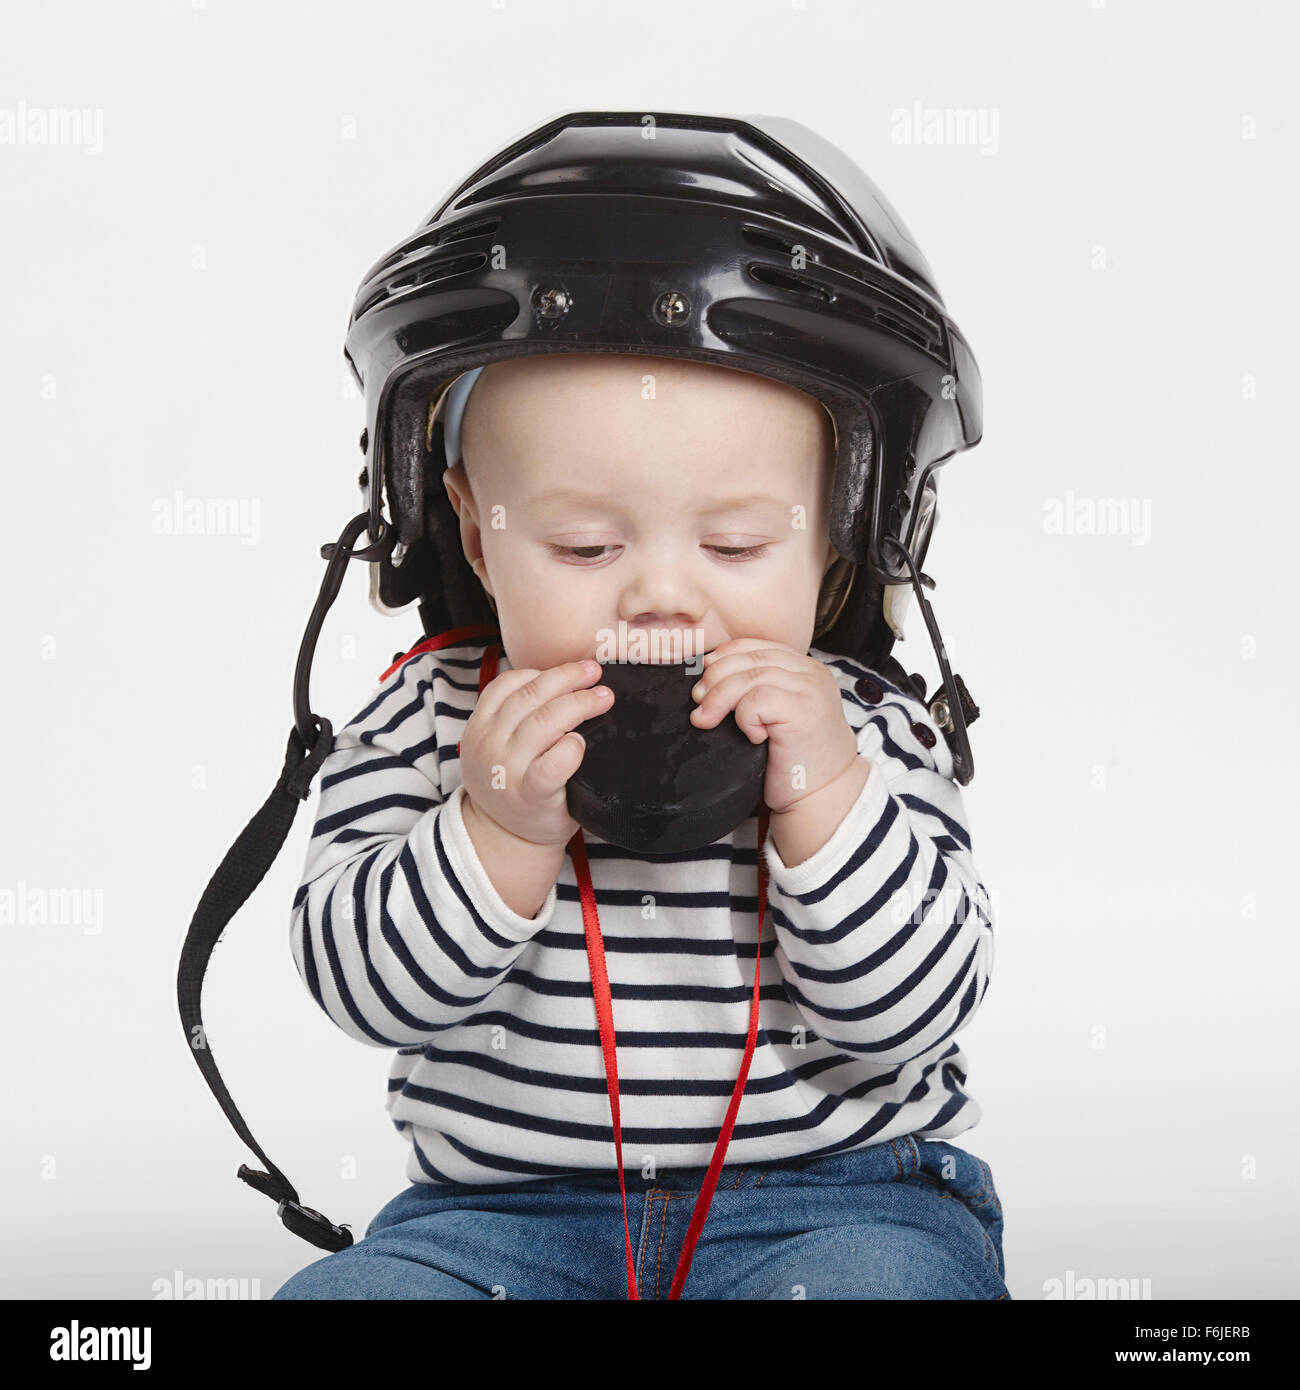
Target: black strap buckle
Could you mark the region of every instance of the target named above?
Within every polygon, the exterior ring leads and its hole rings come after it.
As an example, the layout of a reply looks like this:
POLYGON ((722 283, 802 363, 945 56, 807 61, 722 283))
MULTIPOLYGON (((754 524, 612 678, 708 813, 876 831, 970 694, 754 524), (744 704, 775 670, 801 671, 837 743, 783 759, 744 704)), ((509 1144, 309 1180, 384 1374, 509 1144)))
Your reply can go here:
MULTIPOLYGON (((953 758, 955 781, 963 787, 973 779, 973 758, 966 725, 978 717, 979 711, 961 679, 953 676, 932 607, 924 593, 922 576, 908 549, 894 538, 886 536, 882 543, 897 552, 908 568, 916 597, 925 622, 940 669, 940 684, 928 703, 931 716, 940 726, 953 758)), ((920 675, 910 675, 905 678, 922 703, 926 703, 925 684, 920 675)))
POLYGON ((285 1199, 278 1203, 277 1214, 290 1232, 320 1248, 335 1253, 353 1245, 353 1237, 346 1223, 342 1226, 333 1225, 323 1214, 298 1202, 285 1199))
POLYGON ((339 592, 349 559, 373 561, 390 555, 396 543, 396 533, 389 524, 380 520, 378 538, 360 550, 353 550, 354 544, 371 523, 370 514, 363 512, 354 517, 344 528, 337 542, 322 546, 321 555, 328 561, 317 599, 303 635, 294 676, 294 715, 299 744, 304 749, 310 748, 317 735, 316 718, 310 711, 309 687, 310 673, 316 645, 324 619, 339 592))

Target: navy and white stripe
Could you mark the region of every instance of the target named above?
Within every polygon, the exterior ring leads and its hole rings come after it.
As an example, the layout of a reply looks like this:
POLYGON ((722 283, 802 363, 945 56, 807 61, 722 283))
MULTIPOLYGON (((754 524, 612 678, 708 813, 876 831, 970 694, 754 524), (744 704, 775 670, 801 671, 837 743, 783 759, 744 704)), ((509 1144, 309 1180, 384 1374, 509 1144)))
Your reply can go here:
MULTIPOLYGON (((475 702, 482 644, 466 644, 413 657, 382 682, 359 715, 339 731, 321 772, 317 816, 291 918, 292 949, 298 970, 320 1007, 349 1037, 395 1051, 386 1106, 409 1145, 410 1182, 506 1183, 616 1167, 612 1130, 576 880, 569 855, 536 918, 523 918, 500 900, 465 829, 457 743, 475 702)), ((875 764, 862 793, 828 843, 804 863, 787 869, 768 839, 769 898, 762 948, 758 1042, 726 1161, 741 1165, 842 1151, 912 1133, 948 1139, 977 1124, 982 1111, 965 1089, 967 1063, 953 1036, 972 1017, 988 985, 993 953, 991 907, 973 864, 965 815, 947 744, 920 702, 876 675, 883 699, 868 704, 855 688, 866 666, 812 649, 835 673, 859 750, 875 764), (929 749, 912 730, 919 722, 935 736, 929 749)), ((638 856, 585 834, 604 943, 615 1020, 625 1165, 707 1166, 740 1065, 748 1028, 757 924, 757 819, 752 817, 727 838, 693 854, 638 856)))

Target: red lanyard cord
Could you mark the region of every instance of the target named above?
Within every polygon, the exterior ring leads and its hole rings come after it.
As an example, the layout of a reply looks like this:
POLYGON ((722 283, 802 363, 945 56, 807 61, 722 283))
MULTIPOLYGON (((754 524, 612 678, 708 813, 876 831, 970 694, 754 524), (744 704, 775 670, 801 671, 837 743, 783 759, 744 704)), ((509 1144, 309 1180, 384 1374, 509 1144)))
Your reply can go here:
MULTIPOLYGON (((624 1219, 628 1299, 639 1300, 630 1237, 622 1149, 616 1047, 611 998, 598 913, 583 837, 580 828, 568 843, 580 891, 587 950, 610 1105, 624 1219)), ((669 1293, 669 1299, 679 1299, 708 1213, 737 1116, 755 1048, 758 1021, 762 934, 767 894, 767 875, 763 849, 767 837, 769 810, 763 804, 758 822, 758 928, 749 1026, 744 1055, 719 1137, 695 1204, 669 1293)), ((479 692, 496 676, 500 643, 486 649, 480 669, 479 692)))

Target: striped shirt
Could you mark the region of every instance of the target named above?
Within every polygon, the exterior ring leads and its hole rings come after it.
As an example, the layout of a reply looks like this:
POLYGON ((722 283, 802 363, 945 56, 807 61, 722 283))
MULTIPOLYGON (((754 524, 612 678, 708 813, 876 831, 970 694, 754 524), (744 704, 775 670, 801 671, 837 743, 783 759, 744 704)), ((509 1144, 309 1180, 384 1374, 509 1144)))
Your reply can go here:
MULTIPOLYGON (((482 640, 414 655, 386 676, 360 713, 340 731, 321 769, 317 815, 291 917, 292 950, 299 974, 328 1018, 358 1042, 395 1050, 385 1108, 410 1145, 406 1172, 411 1183, 513 1183, 617 1168, 575 866, 569 853, 537 916, 526 919, 503 903, 477 856, 463 819, 458 740, 476 701, 482 640)), ((873 768, 858 799, 827 843, 803 863, 787 868, 769 836, 764 848, 770 880, 761 951, 759 1027, 752 1064, 725 1162, 741 1166, 850 1150, 909 1133, 949 1139, 979 1122, 981 1108, 965 1089, 967 1064, 954 1036, 972 1016, 988 987, 993 953, 991 905, 977 874, 950 749, 922 704, 857 661, 812 649, 840 683, 843 712, 873 768)), ((624 1162, 629 1167, 707 1167, 739 1072, 749 1026, 758 923, 757 816, 725 838, 692 853, 635 855, 583 831, 604 943, 615 1025, 624 1162)))

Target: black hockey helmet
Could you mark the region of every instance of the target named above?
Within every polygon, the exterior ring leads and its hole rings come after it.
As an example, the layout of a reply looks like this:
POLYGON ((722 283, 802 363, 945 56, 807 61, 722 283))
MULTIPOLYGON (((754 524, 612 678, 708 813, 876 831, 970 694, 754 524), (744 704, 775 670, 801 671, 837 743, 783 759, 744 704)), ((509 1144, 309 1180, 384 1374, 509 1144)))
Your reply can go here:
POLYGON ((953 680, 923 588, 934 584, 921 570, 937 516, 937 468, 955 453, 980 442, 982 379, 967 343, 946 311, 928 265, 898 215, 870 179, 839 150, 800 124, 783 118, 579 111, 558 116, 506 145, 471 172, 418 229, 370 269, 355 297, 344 352, 367 401, 361 478, 372 544, 371 600, 382 612, 396 612, 416 601, 427 636, 495 617, 461 548, 458 520, 439 478, 446 461, 437 403, 457 376, 476 366, 537 353, 618 352, 698 360, 772 377, 823 401, 835 423, 836 447, 829 536, 852 579, 838 614, 814 639, 824 651, 856 658, 926 700, 924 682, 890 659, 906 598, 916 591, 942 671, 930 711, 953 747, 956 779, 965 784, 974 770, 964 726, 978 714, 959 678, 953 680))

